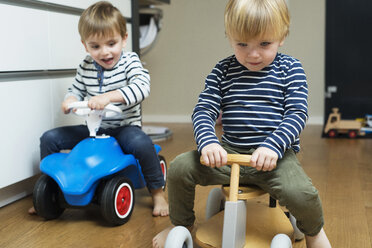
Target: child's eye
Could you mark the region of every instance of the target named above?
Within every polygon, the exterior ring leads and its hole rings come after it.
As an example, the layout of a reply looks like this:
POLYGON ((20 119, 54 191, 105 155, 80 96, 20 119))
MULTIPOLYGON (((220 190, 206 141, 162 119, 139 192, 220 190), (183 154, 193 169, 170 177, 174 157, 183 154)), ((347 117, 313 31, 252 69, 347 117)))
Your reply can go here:
POLYGON ((99 45, 92 45, 91 48, 94 49, 98 49, 99 47, 99 45))
POLYGON ((259 44, 263 47, 269 46, 271 43, 272 42, 262 42, 259 44))
POLYGON ((115 42, 110 42, 109 45, 110 46, 112 47, 113 46, 117 43, 115 42))
POLYGON ((246 47, 248 45, 245 43, 238 43, 237 45, 241 47, 246 47))

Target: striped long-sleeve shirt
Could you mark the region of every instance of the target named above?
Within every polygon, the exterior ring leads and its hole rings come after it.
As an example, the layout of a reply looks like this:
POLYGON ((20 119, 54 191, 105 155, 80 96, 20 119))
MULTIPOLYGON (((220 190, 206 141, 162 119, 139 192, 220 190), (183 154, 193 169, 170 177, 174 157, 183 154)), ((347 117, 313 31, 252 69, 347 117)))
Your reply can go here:
POLYGON ((124 101, 123 103, 114 103, 116 106, 120 107, 124 114, 109 119, 105 117, 102 122, 101 127, 106 128, 113 128, 125 125, 134 125, 141 126, 141 102, 150 94, 150 79, 148 71, 144 69, 140 60, 137 54, 133 52, 123 52, 119 61, 112 69, 104 69, 93 60, 91 56, 88 55, 78 67, 76 76, 71 88, 69 88, 65 98, 71 96, 75 96, 78 100, 82 100, 111 91, 117 90, 122 94, 124 101))
POLYGON ((222 110, 222 122, 223 130, 222 141, 234 147, 245 148, 256 148, 261 146, 266 147, 276 152, 281 159, 286 149, 292 149, 296 152, 300 151, 299 140, 299 134, 303 129, 308 118, 307 109, 307 97, 308 93, 306 77, 301 64, 298 60, 286 55, 279 53, 269 66, 257 72, 250 71, 239 63, 234 55, 219 62, 207 77, 205 83, 205 88, 200 95, 192 116, 195 137, 199 152, 207 145, 213 143, 219 143, 214 127, 218 115, 222 110))

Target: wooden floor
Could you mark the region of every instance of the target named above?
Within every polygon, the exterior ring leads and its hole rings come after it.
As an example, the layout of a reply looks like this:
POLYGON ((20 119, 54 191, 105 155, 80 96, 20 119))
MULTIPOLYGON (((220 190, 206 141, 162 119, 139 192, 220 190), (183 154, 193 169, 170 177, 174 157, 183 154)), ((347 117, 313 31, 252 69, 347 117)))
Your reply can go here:
MULTIPOLYGON (((372 224, 372 139, 321 139, 321 126, 307 126, 302 135, 302 150, 298 156, 305 170, 312 179, 319 191, 323 204, 326 225, 325 229, 333 246, 337 248, 371 248, 372 224)), ((154 235, 169 225, 169 218, 151 216, 152 206, 151 199, 146 189, 136 190, 136 203, 133 214, 129 222, 123 226, 115 227, 108 226, 102 219, 98 208, 94 206, 84 210, 78 209, 67 209, 59 219, 47 222, 37 216, 31 216, 27 214, 27 210, 32 204, 32 198, 28 197, 0 209, 0 247, 56 247, 117 247, 136 248, 151 247, 151 240, 154 235)), ((161 154, 165 156, 168 162, 181 153, 195 148, 191 124, 168 124, 174 134, 171 140, 159 142, 163 149, 161 154)), ((207 194, 212 187, 197 187, 195 212, 197 216, 197 222, 203 222, 207 194)), ((306 247, 304 241, 295 243, 294 248, 306 247)))

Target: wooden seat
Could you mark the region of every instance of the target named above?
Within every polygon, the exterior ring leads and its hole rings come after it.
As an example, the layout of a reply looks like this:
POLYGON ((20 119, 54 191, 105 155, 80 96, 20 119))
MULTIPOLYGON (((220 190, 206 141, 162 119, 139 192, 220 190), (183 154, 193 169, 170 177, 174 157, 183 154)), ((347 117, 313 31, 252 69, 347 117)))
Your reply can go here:
MULTIPOLYGON (((258 197, 267 193, 257 186, 253 185, 246 185, 244 186, 239 186, 238 193, 238 200, 246 200, 258 197)), ((229 199, 230 191, 230 186, 222 186, 222 191, 226 198, 229 199)))

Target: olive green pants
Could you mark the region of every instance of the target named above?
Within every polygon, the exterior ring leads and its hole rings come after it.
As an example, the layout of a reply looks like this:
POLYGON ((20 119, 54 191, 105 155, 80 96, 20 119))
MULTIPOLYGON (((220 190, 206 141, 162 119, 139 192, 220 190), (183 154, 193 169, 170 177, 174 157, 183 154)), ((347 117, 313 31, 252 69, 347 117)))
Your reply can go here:
MULTIPOLYGON (((311 180, 306 174, 299 163, 293 150, 288 150, 285 154, 282 159, 278 160, 276 169, 269 172, 258 171, 254 168, 242 166, 240 168, 240 184, 255 184, 267 192, 274 198, 278 200, 281 206, 285 206, 296 219, 298 228, 306 235, 313 236, 317 234, 322 228, 324 223, 321 203, 317 190, 312 184, 311 180)), ((176 225, 189 226, 193 225, 195 221, 194 209, 195 189, 196 185, 203 185, 201 186, 229 184, 230 180, 230 166, 225 166, 218 168, 212 168, 200 164, 200 154, 196 151, 190 151, 177 156, 170 164, 167 180, 168 190, 168 198, 170 210, 170 217, 172 224, 176 225)), ((252 154, 254 149, 247 151, 237 149, 223 145, 224 149, 229 153, 239 153, 252 154)))

